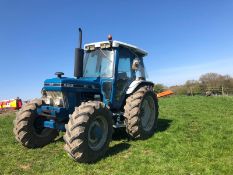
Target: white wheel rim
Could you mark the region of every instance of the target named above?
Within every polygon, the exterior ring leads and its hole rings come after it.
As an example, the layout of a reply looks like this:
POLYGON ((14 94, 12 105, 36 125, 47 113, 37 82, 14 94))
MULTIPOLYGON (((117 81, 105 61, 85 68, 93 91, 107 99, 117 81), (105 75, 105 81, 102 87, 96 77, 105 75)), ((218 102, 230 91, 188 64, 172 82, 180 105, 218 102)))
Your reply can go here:
POLYGON ((149 131, 153 128, 155 120, 155 104, 154 100, 151 96, 147 96, 143 101, 141 107, 141 121, 142 127, 145 131, 149 131))
POLYGON ((104 145, 107 139, 108 131, 108 125, 107 121, 104 116, 100 116, 100 115, 96 117, 94 121, 92 121, 88 130, 88 144, 91 149, 95 151, 96 151, 102 148, 104 145), (97 131, 100 132, 102 133, 97 133, 97 131))

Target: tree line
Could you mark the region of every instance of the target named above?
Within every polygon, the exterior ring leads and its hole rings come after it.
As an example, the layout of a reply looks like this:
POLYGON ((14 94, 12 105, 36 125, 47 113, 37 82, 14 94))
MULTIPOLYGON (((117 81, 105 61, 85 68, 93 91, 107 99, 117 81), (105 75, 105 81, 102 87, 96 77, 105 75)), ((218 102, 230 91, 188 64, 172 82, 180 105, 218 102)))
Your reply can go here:
POLYGON ((215 95, 233 95, 233 78, 229 75, 223 75, 215 73, 207 73, 202 75, 201 75, 199 79, 197 80, 188 80, 182 85, 177 85, 169 87, 167 87, 162 84, 155 84, 154 89, 155 92, 158 93, 168 89, 172 90, 175 94, 182 95, 192 95, 190 96, 197 95, 208 95, 206 96, 215 95))

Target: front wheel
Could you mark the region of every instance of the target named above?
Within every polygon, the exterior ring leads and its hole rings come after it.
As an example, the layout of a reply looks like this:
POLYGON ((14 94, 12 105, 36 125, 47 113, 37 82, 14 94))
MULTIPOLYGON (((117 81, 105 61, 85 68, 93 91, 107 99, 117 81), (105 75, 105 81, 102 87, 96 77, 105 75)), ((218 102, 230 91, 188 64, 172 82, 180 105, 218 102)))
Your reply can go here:
POLYGON ((14 127, 13 131, 15 135, 16 140, 20 142, 23 146, 30 148, 32 148, 41 147, 46 145, 56 138, 57 134, 58 136, 58 131, 54 129, 48 128, 44 128, 43 125, 43 121, 46 119, 43 117, 38 115, 36 109, 43 104, 43 100, 37 99, 23 106, 18 113, 17 112, 16 118, 13 123, 14 127))
POLYGON ((64 139, 66 143, 64 148, 71 157, 76 161, 86 163, 93 162, 97 160, 103 156, 107 150, 112 137, 112 115, 110 111, 102 102, 94 101, 88 101, 90 102, 83 103, 78 107, 75 110, 66 126, 66 134, 64 135, 64 139))

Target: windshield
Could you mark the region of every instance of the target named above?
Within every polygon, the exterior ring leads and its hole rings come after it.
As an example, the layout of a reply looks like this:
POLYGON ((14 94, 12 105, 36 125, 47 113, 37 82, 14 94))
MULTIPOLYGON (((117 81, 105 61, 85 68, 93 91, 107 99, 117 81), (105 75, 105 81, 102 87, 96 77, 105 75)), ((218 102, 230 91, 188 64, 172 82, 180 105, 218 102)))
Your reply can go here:
POLYGON ((84 68, 83 77, 112 77, 113 75, 113 63, 114 51, 105 49, 106 50, 99 49, 92 51, 88 51, 85 53, 84 62, 84 68))

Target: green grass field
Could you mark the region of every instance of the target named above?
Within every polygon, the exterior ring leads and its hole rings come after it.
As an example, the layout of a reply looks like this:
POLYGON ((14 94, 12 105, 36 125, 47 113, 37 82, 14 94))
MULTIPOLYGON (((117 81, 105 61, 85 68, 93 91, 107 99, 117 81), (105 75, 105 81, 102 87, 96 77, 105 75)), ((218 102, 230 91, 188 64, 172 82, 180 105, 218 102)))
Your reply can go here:
POLYGON ((160 108, 160 116, 158 130, 154 136, 147 140, 143 141, 129 141, 123 136, 112 141, 110 148, 106 156, 101 160, 94 164, 80 164, 75 162, 69 158, 63 149, 63 140, 58 138, 55 142, 40 149, 27 149, 23 147, 15 141, 12 130, 12 121, 15 116, 14 114, 0 114, 0 174, 83 174, 177 174, 233 174, 233 97, 172 97, 159 100, 160 108))

